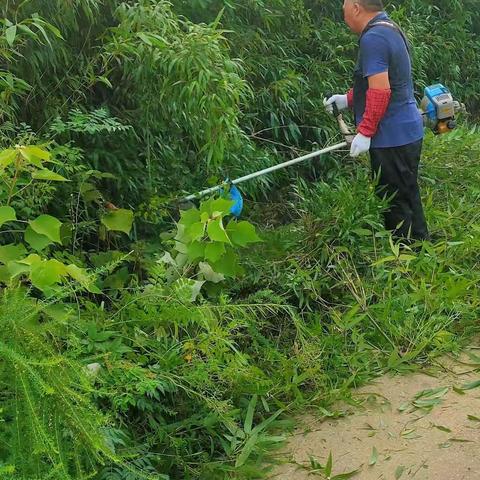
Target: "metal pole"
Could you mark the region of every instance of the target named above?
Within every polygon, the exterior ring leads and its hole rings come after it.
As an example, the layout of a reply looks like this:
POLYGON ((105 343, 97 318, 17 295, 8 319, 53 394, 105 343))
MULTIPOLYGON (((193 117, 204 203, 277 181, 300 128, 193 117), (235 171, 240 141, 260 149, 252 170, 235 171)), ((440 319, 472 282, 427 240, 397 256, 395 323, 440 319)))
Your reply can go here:
MULTIPOLYGON (((343 142, 338 144, 337 144, 288 161, 282 163, 244 176, 234 180, 231 183, 235 185, 252 179, 290 166, 310 159, 348 146, 348 142, 343 142)), ((204 190, 195 194, 190 195, 183 199, 185 201, 190 201, 220 190, 223 186, 219 185, 204 190)))

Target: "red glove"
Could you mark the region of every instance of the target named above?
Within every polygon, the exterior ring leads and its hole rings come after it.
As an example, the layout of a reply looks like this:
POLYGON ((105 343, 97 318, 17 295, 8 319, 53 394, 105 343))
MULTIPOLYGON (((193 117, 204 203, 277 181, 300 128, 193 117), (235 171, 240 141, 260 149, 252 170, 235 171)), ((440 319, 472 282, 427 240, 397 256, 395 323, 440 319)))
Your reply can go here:
POLYGON ((358 126, 357 131, 367 137, 372 137, 376 134, 379 124, 386 112, 388 108, 391 96, 391 89, 373 89, 371 88, 367 90, 366 97, 366 107, 362 121, 358 126))

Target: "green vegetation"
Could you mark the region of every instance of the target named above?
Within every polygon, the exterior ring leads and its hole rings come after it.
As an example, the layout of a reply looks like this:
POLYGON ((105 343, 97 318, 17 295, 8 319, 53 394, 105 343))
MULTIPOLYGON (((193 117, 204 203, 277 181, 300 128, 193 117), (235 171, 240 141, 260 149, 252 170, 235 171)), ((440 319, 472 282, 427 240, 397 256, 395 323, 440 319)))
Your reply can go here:
POLYGON ((467 105, 470 115, 459 129, 445 137, 427 136, 421 177, 428 221, 438 241, 410 246, 395 243, 382 226, 382 211, 388 206, 375 196, 366 159, 358 162, 337 154, 245 184, 246 206, 242 220, 231 218, 228 198, 210 198, 180 213, 174 199, 219 181, 265 167, 340 138, 334 121, 323 111, 323 93, 348 87, 357 43, 341 22, 340 2, 307 0, 191 0, 122 2, 118 0, 8 0, 0 6, 0 397, 0 475, 9 480, 259 479, 269 468, 270 456, 291 426, 290 414, 310 406, 329 417, 331 400, 350 397, 350 389, 386 371, 407 372, 445 352, 455 352, 478 330, 480 267, 480 131, 474 125, 479 113, 480 16, 474 0, 435 2, 412 0, 391 2, 389 9, 413 41, 418 96, 426 84, 442 81, 467 105))

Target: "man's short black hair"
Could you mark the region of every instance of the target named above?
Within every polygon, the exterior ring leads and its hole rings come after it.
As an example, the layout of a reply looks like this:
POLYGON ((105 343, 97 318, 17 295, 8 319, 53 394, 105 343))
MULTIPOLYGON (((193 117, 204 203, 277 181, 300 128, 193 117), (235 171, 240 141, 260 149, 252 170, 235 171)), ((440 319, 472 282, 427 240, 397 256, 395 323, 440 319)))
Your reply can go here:
POLYGON ((366 10, 375 12, 376 11, 381 11, 384 9, 383 0, 357 0, 359 4, 361 4, 366 10))

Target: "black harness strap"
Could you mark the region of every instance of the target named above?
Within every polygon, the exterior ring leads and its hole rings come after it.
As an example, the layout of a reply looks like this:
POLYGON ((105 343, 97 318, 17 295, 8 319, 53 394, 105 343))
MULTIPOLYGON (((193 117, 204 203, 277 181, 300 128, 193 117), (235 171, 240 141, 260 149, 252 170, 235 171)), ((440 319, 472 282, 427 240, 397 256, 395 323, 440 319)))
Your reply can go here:
POLYGON ((403 39, 405 43, 409 56, 411 53, 411 49, 407 38, 405 34, 399 26, 394 22, 390 20, 379 20, 367 25, 367 26, 362 33, 360 39, 361 39, 366 32, 373 28, 377 26, 384 26, 393 29, 399 33, 403 39))

